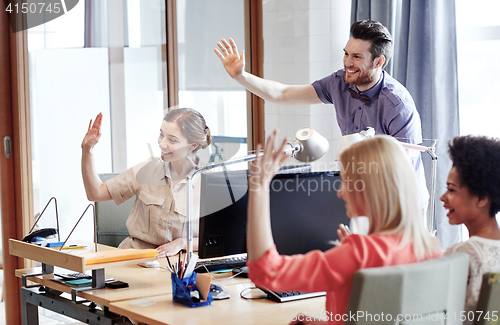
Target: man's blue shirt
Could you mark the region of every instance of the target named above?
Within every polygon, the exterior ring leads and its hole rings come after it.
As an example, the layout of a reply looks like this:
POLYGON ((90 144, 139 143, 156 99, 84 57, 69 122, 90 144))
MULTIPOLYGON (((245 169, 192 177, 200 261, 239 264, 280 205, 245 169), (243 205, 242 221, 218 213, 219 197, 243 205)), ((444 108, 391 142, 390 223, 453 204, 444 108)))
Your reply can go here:
MULTIPOLYGON (((382 76, 376 85, 370 89, 359 94, 366 95, 370 98, 370 102, 367 106, 361 99, 352 97, 348 89, 350 88, 358 92, 355 86, 346 82, 344 78, 345 70, 341 69, 326 77, 316 81, 312 84, 320 100, 326 104, 331 104, 335 106, 337 121, 341 131, 342 135, 357 133, 368 127, 373 127, 376 134, 385 134, 390 135, 403 142, 418 144, 422 142, 422 131, 420 117, 412 97, 406 88, 386 72, 382 70, 382 76)), ((419 188, 419 202, 422 207, 426 205, 429 196, 425 181, 425 176, 420 151, 415 151, 410 154, 417 176, 417 181, 419 188)))

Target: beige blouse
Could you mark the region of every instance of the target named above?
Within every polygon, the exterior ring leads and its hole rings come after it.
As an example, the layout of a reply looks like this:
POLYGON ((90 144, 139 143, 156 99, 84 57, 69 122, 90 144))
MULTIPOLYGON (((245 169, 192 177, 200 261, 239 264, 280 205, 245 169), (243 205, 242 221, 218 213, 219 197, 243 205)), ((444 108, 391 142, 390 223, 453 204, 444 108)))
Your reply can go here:
MULTIPOLYGON (((118 248, 134 248, 139 249, 154 248, 178 238, 187 237, 187 182, 185 178, 173 188, 169 164, 158 158, 152 158, 131 168, 106 182, 109 191, 117 206, 136 194, 136 199, 126 223, 130 236, 121 242, 118 248)), ((199 222, 199 209, 200 177, 198 173, 193 180, 193 227, 193 236, 198 238, 199 222)))

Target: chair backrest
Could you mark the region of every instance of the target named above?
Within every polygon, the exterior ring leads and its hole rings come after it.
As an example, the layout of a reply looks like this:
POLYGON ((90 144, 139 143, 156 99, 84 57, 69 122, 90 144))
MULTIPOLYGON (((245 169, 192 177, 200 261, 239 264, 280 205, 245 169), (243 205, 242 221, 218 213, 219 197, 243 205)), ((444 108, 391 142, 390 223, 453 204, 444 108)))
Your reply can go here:
POLYGON ((347 315, 357 315, 346 321, 346 324, 372 324, 381 322, 387 324, 462 324, 459 316, 464 307, 468 274, 469 254, 458 252, 449 255, 416 263, 394 266, 363 269, 355 272, 349 302, 347 315))
MULTIPOLYGON (((135 199, 135 195, 133 197, 119 205, 118 205, 112 200, 100 202, 95 202, 96 216, 97 239, 97 243, 104 244, 109 246, 118 247, 122 240, 129 236, 129 233, 126 227, 126 221, 132 209, 135 199)), ((105 174, 100 174, 99 176, 103 182, 107 181, 117 175, 116 173, 107 173, 105 174)))
POLYGON ((500 324, 500 276, 500 272, 495 273, 485 273, 483 276, 482 284, 476 309, 474 325, 500 324))

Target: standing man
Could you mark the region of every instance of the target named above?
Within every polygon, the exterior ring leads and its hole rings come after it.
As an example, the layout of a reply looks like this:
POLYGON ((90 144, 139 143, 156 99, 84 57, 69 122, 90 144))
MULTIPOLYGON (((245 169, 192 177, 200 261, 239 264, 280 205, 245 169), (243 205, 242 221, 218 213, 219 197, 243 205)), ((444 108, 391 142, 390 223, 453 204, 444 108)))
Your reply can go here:
MULTIPOLYGON (((344 49, 344 68, 311 84, 305 85, 287 85, 277 82, 263 79, 246 72, 244 68, 244 51, 238 52, 235 42, 231 39, 218 42, 219 49, 214 50, 221 60, 228 74, 248 90, 267 101, 279 104, 317 104, 322 103, 334 105, 337 119, 342 135, 357 133, 367 127, 373 127, 376 134, 388 134, 404 142, 417 144, 422 142, 421 121, 414 102, 407 89, 383 70, 392 56, 393 42, 392 37, 387 28, 377 21, 363 20, 354 23, 350 30, 351 36, 344 49)), ((425 182, 425 177, 420 152, 411 150, 410 154, 417 176, 420 206, 425 210, 429 196, 425 182)))

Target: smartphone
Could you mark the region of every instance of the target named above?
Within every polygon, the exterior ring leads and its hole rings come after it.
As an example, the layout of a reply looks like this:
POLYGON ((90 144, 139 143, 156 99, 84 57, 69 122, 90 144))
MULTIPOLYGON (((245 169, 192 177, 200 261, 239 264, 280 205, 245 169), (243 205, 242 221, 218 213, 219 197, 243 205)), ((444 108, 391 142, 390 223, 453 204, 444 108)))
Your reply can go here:
POLYGON ((106 287, 108 287, 113 289, 124 288, 129 287, 129 284, 125 282, 116 280, 112 281, 106 282, 106 287))

